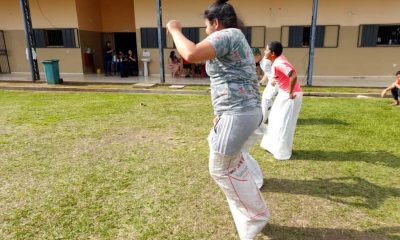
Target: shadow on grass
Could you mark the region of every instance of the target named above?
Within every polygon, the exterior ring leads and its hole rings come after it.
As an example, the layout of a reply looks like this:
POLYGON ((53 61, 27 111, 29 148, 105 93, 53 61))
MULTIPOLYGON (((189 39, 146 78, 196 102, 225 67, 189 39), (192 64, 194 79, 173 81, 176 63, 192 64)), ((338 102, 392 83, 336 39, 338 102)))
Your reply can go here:
POLYGON ((398 168, 400 165, 399 157, 393 154, 383 151, 366 152, 360 151, 351 151, 347 152, 333 151, 327 151, 309 150, 311 151, 303 150, 297 150, 299 151, 294 151, 292 156, 292 160, 303 160, 326 161, 357 161, 375 164, 398 168))
POLYGON ((315 196, 344 204, 372 209, 378 208, 387 198, 394 197, 400 197, 400 189, 394 188, 380 187, 361 178, 357 177, 344 177, 340 178, 333 178, 323 179, 319 178, 311 180, 300 180, 278 179, 273 178, 271 179, 264 179, 265 183, 261 191, 266 192, 273 192, 315 196))
POLYGON ((272 240, 338 240, 352 240, 356 239, 369 240, 378 240, 399 239, 400 227, 391 227, 374 229, 370 229, 365 231, 361 231, 349 229, 342 229, 320 228, 297 227, 281 226, 273 224, 267 224, 267 226, 263 229, 262 233, 267 236, 272 240))
POLYGON ((89 86, 90 84, 83 82, 63 82, 62 85, 69 86, 89 86))
POLYGON ((304 119, 300 118, 297 122, 298 125, 348 125, 350 124, 346 122, 341 120, 328 118, 308 118, 304 119))

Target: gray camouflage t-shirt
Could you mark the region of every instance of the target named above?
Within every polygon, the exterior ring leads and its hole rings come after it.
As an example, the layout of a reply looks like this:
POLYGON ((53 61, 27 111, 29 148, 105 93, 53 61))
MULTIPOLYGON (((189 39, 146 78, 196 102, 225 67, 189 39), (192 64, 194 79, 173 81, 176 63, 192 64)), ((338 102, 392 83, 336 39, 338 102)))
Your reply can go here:
POLYGON ((260 96, 256 72, 256 68, 253 54, 241 30, 234 28, 228 28, 213 33, 206 38, 216 50, 216 58, 207 61, 206 68, 207 73, 210 77, 211 85, 211 98, 214 109, 214 115, 219 116, 223 113, 239 113, 249 111, 260 106, 260 96))

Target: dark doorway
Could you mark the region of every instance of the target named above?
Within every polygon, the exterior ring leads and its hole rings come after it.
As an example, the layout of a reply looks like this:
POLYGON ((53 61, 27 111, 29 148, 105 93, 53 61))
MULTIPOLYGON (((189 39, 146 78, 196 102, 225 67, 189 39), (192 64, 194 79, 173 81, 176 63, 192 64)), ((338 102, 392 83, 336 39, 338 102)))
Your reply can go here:
POLYGON ((135 66, 132 67, 135 69, 135 74, 133 75, 137 75, 138 63, 137 47, 136 40, 136 33, 132 32, 116 32, 115 34, 114 32, 115 48, 117 54, 121 51, 126 55, 128 54, 128 50, 132 50, 134 55, 136 56, 136 60, 135 66))

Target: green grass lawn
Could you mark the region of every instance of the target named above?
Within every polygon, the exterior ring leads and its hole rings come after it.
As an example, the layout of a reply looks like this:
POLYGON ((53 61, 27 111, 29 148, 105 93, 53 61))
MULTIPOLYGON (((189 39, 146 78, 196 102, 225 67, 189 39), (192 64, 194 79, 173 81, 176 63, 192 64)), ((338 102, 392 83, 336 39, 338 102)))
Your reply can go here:
MULTIPOLYGON (((208 148, 206 138, 213 119, 209 96, 147 95, 79 93, 49 93, 0 91, 0 239, 223 239, 238 239, 225 198, 208 174, 208 148)), ((276 161, 256 145, 251 152, 259 162, 265 176, 265 185, 262 190, 273 217, 258 239, 293 239, 366 240, 400 239, 400 173, 399 128, 400 108, 390 107, 388 99, 315 98, 305 97, 295 137, 293 159, 289 161, 276 161)))
MULTIPOLYGON (((305 92, 323 92, 323 93, 327 92, 348 93, 373 93, 380 94, 384 88, 372 88, 350 87, 322 87, 314 86, 312 87, 302 86, 302 90, 305 92)), ((207 91, 209 88, 209 86, 201 85, 189 85, 185 86, 184 90, 202 90, 207 91)), ((153 89, 169 89, 169 85, 164 85, 160 84, 152 88, 153 89)), ((265 87, 266 86, 260 86, 260 90, 262 91, 265 87)))
MULTIPOLYGON (((171 84, 155 84, 154 86, 146 88, 138 87, 132 88, 133 84, 123 83, 125 84, 117 83, 110 83, 106 84, 102 83, 66 82, 64 84, 54 85, 49 85, 44 82, 39 84, 38 83, 16 82, 0 82, 0 87, 22 87, 49 88, 73 88, 90 89, 107 90, 114 89, 119 90, 145 89, 156 90, 168 90, 173 91, 175 90, 170 88, 171 84)), ((384 88, 352 87, 322 87, 316 86, 310 87, 306 86, 302 86, 303 91, 307 93, 309 92, 334 93, 369 93, 380 94, 384 88)), ((185 85, 184 89, 178 89, 181 90, 204 91, 204 93, 210 92, 210 85, 186 85, 182 83, 177 85, 185 85)), ((260 90, 263 91, 266 86, 260 86, 260 90)), ((388 98, 391 94, 387 94, 388 98)))

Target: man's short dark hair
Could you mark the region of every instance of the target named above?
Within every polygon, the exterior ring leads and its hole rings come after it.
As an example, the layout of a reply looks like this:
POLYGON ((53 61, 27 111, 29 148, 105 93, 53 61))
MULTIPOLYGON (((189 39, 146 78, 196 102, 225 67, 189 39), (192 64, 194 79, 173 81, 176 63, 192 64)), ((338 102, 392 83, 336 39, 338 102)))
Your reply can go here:
POLYGON ((272 42, 268 44, 269 50, 272 52, 278 57, 282 54, 283 50, 283 47, 281 43, 277 41, 272 41, 272 42))
POLYGON ((397 71, 396 74, 396 76, 400 74, 400 71, 397 71))

